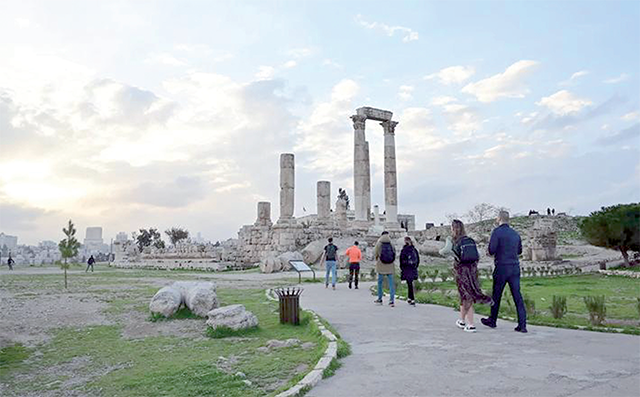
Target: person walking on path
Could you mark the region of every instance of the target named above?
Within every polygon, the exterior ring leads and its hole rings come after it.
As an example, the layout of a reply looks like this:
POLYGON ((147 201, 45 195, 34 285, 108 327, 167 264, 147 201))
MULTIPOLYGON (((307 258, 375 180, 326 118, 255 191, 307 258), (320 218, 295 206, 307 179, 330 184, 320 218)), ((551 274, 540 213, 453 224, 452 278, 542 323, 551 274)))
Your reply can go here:
POLYGON ((93 256, 94 255, 91 255, 87 262, 87 267, 85 271, 86 272, 88 272, 89 268, 90 267, 91 267, 91 271, 94 272, 94 266, 95 260, 93 256))
POLYGON ((493 274, 493 292, 492 296, 494 303, 491 309, 490 317, 481 319, 481 322, 485 325, 492 328, 496 327, 497 319, 502 295, 505 285, 509 284, 510 290, 516 307, 518 319, 518 325, 514 330, 518 332, 526 333, 526 310, 520 290, 520 275, 519 256, 522 252, 522 245, 521 238, 518 233, 509 226, 509 213, 506 211, 500 211, 497 220, 499 226, 493 230, 490 240, 488 250, 489 255, 494 256, 495 268, 493 274))
POLYGON ((415 299, 413 285, 413 281, 418 278, 419 254, 412 241, 410 236, 404 238, 405 244, 400 253, 400 258, 401 280, 406 280, 408 294, 407 301, 410 305, 415 306, 415 299))
POLYGON ((378 299, 374 303, 382 305, 383 287, 383 279, 387 277, 390 291, 389 305, 394 308, 395 304, 395 294, 394 273, 395 249, 392 244, 388 231, 383 231, 375 246, 376 272, 378 273, 377 290, 378 299))
POLYGON ((326 270, 325 283, 325 288, 328 288, 329 282, 329 276, 331 272, 332 289, 336 290, 337 271, 336 267, 337 263, 337 252, 338 248, 333 243, 333 238, 328 238, 328 244, 324 248, 323 256, 325 261, 326 270))
POLYGON ((355 275, 355 289, 358 289, 358 282, 360 267, 360 263, 362 256, 361 251, 358 246, 359 245, 358 241, 355 241, 353 246, 349 247, 344 254, 348 257, 349 265, 349 282, 348 286, 350 290, 352 287, 352 283, 355 275))
POLYGON ((13 265, 15 262, 11 256, 10 254, 9 257, 7 261, 7 264, 9 268, 9 270, 13 270, 13 265))
POLYGON ((467 332, 476 332, 476 328, 474 324, 474 303, 491 304, 492 298, 484 294, 479 283, 477 265, 479 260, 479 256, 475 241, 466 235, 464 225, 461 221, 456 219, 451 224, 452 237, 448 237, 445 246, 440 252, 444 256, 450 255, 454 257, 454 270, 456 277, 456 282, 461 302, 460 307, 460 317, 456 322, 457 326, 467 332))

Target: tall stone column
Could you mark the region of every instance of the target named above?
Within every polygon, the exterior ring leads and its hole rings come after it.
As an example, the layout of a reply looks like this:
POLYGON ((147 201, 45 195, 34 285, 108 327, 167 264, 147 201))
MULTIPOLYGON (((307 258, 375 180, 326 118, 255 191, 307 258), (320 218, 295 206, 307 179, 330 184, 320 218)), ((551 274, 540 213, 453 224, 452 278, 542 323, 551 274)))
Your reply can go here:
POLYGON ((358 115, 353 115, 351 118, 353 122, 354 132, 354 197, 355 215, 357 221, 363 221, 368 220, 368 208, 371 206, 366 204, 367 196, 370 196, 370 182, 368 188, 366 182, 370 181, 369 166, 369 161, 367 153, 367 144, 365 138, 365 126, 366 116, 358 115))
POLYGON ((369 142, 365 140, 365 170, 364 193, 363 204, 365 215, 365 219, 369 222, 372 207, 371 206, 371 180, 370 163, 370 159, 369 142))
POLYGON ((257 217, 256 222, 253 224, 257 226, 260 225, 272 225, 271 218, 271 202, 257 202, 257 217))
POLYGON ((399 122, 393 121, 385 121, 381 123, 384 130, 384 172, 385 194, 385 200, 386 222, 392 224, 397 224, 397 176, 396 165, 395 142, 395 128, 399 122))
POLYGON ((280 213, 279 222, 291 220, 293 218, 294 206, 295 171, 294 154, 288 153, 283 153, 280 157, 280 213))
POLYGON ((331 196, 331 186, 329 181, 317 181, 317 220, 329 220, 330 216, 331 206, 330 200, 331 196))

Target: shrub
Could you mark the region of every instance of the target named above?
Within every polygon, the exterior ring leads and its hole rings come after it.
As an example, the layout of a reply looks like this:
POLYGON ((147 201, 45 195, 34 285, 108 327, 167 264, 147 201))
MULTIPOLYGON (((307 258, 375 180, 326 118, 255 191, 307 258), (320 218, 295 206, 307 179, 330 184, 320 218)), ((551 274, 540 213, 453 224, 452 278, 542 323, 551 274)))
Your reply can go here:
POLYGON ((443 270, 440 274, 441 281, 444 283, 444 282, 448 281, 449 277, 451 274, 451 272, 446 270, 443 270))
POLYGON ((589 312, 590 320, 591 324, 595 326, 602 325, 605 319, 606 313, 605 296, 604 295, 600 296, 588 296, 583 298, 585 304, 589 312))
POLYGON ((639 315, 640 317, 640 298, 637 298, 637 302, 636 307, 639 315))
POLYGON ((553 318, 560 319, 566 314, 567 308, 566 297, 553 295, 552 299, 552 303, 550 308, 553 318))
POLYGON ((427 272, 427 276, 431 279, 433 283, 437 283, 436 282, 439 272, 439 270, 438 269, 434 269, 433 273, 429 272, 427 272))
POLYGON ((536 312, 535 305, 535 299, 531 298, 527 295, 524 295, 523 299, 524 301, 525 307, 528 315, 532 317, 535 316, 536 312))

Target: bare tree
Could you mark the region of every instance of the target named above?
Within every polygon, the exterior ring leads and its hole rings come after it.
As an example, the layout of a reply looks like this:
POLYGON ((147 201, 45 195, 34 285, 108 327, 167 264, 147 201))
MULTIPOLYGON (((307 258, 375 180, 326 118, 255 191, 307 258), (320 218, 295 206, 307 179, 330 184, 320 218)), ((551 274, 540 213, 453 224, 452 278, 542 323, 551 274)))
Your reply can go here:
POLYGON ((460 216, 456 213, 445 213, 445 218, 447 219, 448 223, 452 223, 454 219, 460 219, 460 216))
POLYGON ((485 220, 490 219, 496 216, 500 208, 488 203, 478 203, 470 210, 464 215, 468 223, 473 223, 480 222, 485 220))

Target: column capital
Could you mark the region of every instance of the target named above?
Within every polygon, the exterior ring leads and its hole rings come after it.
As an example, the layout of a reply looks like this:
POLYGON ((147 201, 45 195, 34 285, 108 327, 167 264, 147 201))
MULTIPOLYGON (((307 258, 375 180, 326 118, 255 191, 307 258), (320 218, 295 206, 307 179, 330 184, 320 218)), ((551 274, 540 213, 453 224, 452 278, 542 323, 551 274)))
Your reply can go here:
POLYGON ((356 115, 349 116, 353 122, 353 125, 354 129, 360 129, 364 130, 365 128, 365 122, 367 118, 366 116, 356 114, 356 115))
POLYGON ((397 126, 398 122, 389 120, 390 121, 384 121, 379 124, 383 127, 385 135, 386 134, 390 134, 394 135, 395 133, 395 127, 397 126))

